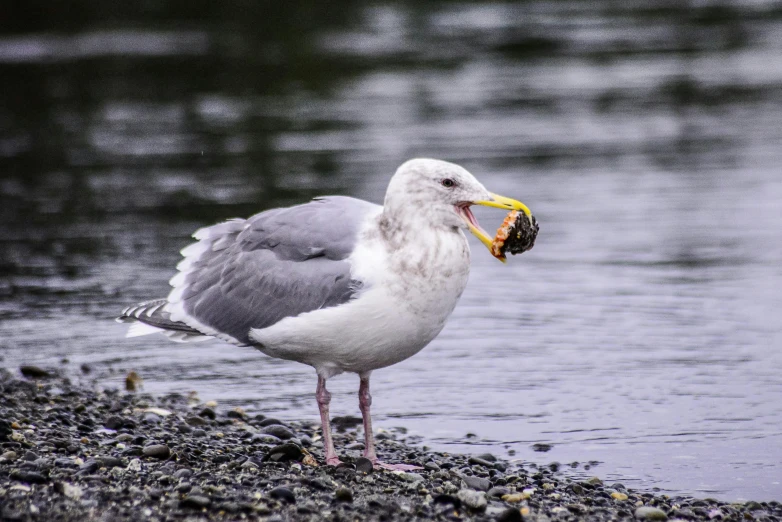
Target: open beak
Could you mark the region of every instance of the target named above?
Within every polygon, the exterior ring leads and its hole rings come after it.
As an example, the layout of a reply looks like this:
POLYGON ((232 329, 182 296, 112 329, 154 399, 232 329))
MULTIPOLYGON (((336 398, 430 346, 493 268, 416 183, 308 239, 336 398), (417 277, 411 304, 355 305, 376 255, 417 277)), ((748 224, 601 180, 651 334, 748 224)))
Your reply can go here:
MULTIPOLYGON (((468 205, 473 204, 504 209, 510 211, 512 210, 523 211, 530 219, 532 215, 528 207, 522 203, 516 200, 495 194, 490 193, 490 199, 474 201, 457 207, 460 215, 467 225, 469 229, 491 252, 494 238, 487 233, 479 224, 470 210, 468 205)), ((506 260, 504 257, 494 256, 505 264, 506 260)))

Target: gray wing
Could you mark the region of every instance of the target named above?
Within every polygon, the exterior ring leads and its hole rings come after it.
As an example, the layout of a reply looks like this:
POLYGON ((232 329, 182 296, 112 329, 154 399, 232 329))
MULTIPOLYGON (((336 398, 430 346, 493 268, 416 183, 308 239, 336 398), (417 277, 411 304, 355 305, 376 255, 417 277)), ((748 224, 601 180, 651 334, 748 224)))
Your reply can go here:
POLYGON ((234 220, 200 230, 193 235, 200 241, 181 251, 185 257, 178 267, 181 272, 170 281, 174 289, 168 297, 170 320, 181 322, 203 333, 241 344, 252 344, 248 336, 251 328, 266 328, 285 318, 318 309, 336 306, 354 298, 362 283, 351 279, 348 258, 355 248, 360 228, 367 217, 379 211, 379 205, 348 197, 327 197, 297 206, 266 211, 245 220, 234 220))

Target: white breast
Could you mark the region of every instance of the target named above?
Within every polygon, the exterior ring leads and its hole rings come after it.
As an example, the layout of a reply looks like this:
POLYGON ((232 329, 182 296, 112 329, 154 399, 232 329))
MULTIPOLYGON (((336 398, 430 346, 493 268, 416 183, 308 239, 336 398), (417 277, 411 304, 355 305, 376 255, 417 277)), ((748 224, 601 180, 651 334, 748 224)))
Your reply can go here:
POLYGON ((362 373, 397 363, 415 354, 428 344, 442 329, 466 285, 469 272, 469 246, 461 230, 424 229, 421 233, 404 241, 399 249, 389 248, 387 242, 371 229, 363 235, 359 246, 350 258, 353 278, 364 282, 365 290, 355 299, 346 304, 287 318, 270 327, 252 332, 251 337, 263 346, 258 348, 269 356, 297 361, 314 366, 319 373, 327 378, 342 372, 362 373))

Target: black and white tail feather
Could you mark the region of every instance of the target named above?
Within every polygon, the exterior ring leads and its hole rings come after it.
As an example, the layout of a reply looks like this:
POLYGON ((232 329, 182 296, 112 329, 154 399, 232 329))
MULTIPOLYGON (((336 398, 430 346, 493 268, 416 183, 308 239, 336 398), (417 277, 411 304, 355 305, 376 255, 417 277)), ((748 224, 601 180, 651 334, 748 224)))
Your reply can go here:
POLYGON ((162 333, 171 340, 178 342, 198 342, 208 340, 213 338, 202 333, 184 323, 171 320, 167 299, 157 299, 126 307, 116 321, 122 323, 132 323, 125 337, 130 338, 148 335, 156 333, 162 333))

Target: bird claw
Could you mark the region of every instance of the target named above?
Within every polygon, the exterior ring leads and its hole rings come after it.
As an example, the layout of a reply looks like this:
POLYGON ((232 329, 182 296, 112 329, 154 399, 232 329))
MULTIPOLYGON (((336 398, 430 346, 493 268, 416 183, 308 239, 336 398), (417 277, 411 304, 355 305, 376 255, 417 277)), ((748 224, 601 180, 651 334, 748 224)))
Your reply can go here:
POLYGON ((335 456, 336 457, 328 457, 326 460, 326 465, 338 467, 338 466, 342 465, 342 463, 339 458, 335 456))

